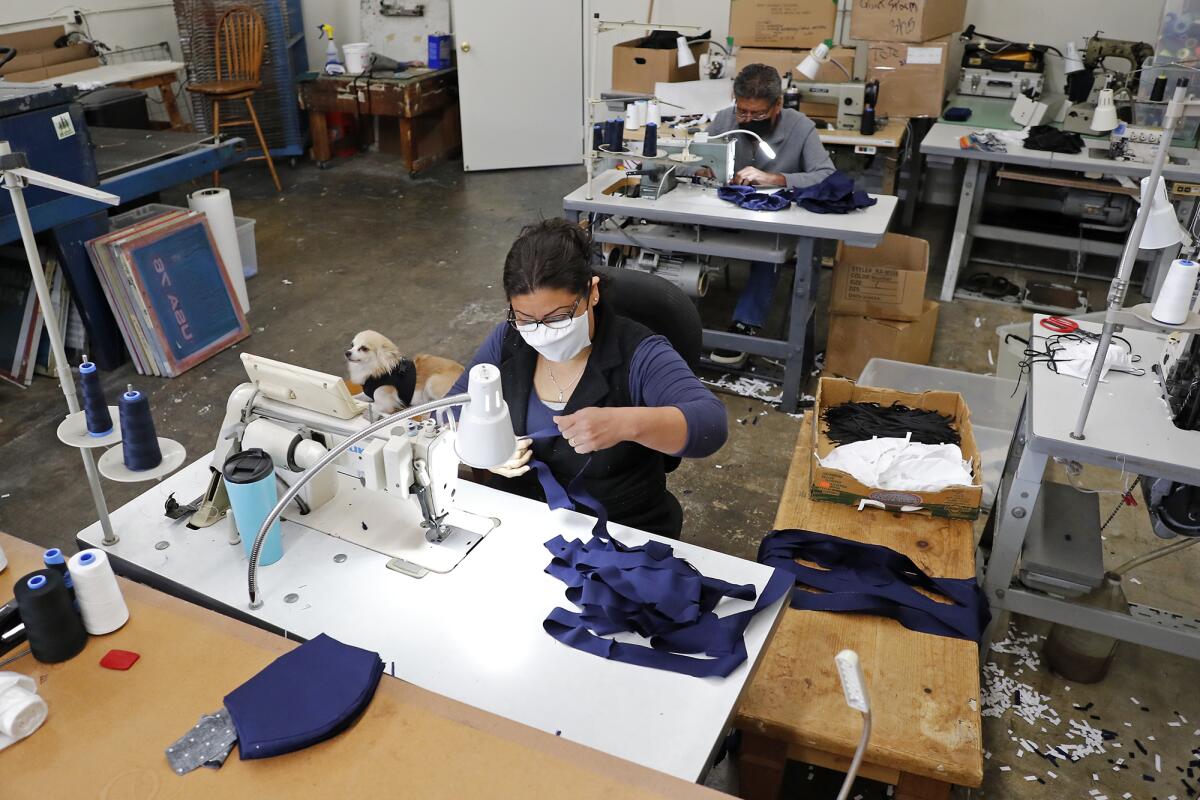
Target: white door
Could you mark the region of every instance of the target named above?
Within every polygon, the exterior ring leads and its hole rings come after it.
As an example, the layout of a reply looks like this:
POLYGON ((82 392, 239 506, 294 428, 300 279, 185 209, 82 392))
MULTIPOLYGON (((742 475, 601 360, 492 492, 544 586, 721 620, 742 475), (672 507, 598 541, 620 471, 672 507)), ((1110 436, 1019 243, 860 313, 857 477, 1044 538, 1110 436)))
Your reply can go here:
POLYGON ((452 0, 463 137, 464 168, 469 171, 582 163, 582 0, 452 0))

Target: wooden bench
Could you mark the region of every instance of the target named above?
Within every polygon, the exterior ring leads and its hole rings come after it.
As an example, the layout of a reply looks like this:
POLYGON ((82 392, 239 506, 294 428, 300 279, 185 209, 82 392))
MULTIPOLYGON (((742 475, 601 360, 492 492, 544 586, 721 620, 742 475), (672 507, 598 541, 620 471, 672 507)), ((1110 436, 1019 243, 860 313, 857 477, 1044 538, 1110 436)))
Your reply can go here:
MULTIPOLYGON (((899 800, 938 800, 948 797, 952 783, 977 788, 982 780, 981 718, 979 712, 979 650, 973 642, 909 631, 891 619, 874 616, 787 610, 737 713, 734 725, 744 734, 739 762, 742 796, 751 800, 778 798, 787 758, 845 772, 861 735, 862 715, 846 707, 834 665, 834 654, 847 647, 858 652, 866 677, 873 715, 873 733, 859 775, 895 785, 899 800)), ((964 578, 975 576, 973 530, 971 522, 882 512, 811 500, 809 494, 812 413, 803 423, 775 523, 777 529, 798 528, 883 545, 907 555, 931 576, 964 578)))

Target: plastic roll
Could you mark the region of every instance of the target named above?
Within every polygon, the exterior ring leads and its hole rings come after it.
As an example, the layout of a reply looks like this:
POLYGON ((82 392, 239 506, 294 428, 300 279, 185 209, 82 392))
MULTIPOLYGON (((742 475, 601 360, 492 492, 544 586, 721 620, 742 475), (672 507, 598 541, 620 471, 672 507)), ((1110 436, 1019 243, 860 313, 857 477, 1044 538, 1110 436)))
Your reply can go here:
POLYGON ((87 632, 79 615, 76 611, 62 576, 54 570, 44 569, 29 574, 18 580, 13 589, 20 615, 33 656, 42 663, 55 663, 67 660, 78 654, 87 643, 87 632))
MULTIPOLYGON (((254 542, 261 526, 278 499, 274 464, 269 454, 259 448, 251 448, 231 455, 224 463, 222 473, 236 524, 248 558, 251 556, 254 542)), ((259 566, 266 566, 278 561, 282 555, 280 524, 277 518, 269 529, 259 552, 259 566)))
POLYGON ((0 750, 30 735, 38 729, 46 719, 48 712, 47 704, 36 692, 36 683, 33 678, 13 672, 0 672, 0 750))
POLYGON ((89 634, 102 635, 115 631, 124 625, 129 618, 129 611, 106 553, 98 549, 87 549, 72 556, 68 563, 68 569, 74 583, 84 626, 89 634))
POLYGON ((1179 259, 1173 261, 1153 306, 1151 313, 1153 319, 1163 324, 1176 325, 1182 324, 1187 320, 1200 271, 1200 264, 1189 260, 1179 259))
POLYGON ((123 461, 126 467, 133 471, 142 471, 155 468, 162 462, 162 456, 148 399, 140 392, 131 388, 119 398, 119 415, 122 426, 122 436, 123 461))
POLYGON ((233 286, 243 313, 248 312, 250 307, 240 251, 238 244, 235 222, 230 193, 226 188, 205 188, 192 193, 188 198, 189 208, 204 213, 206 217, 220 256, 233 286))
POLYGON ((636 103, 630 103, 625 106, 624 128, 627 130, 636 130, 641 127, 638 121, 638 116, 636 103))
POLYGON ((656 100, 647 101, 646 122, 647 124, 652 123, 656 125, 661 125, 661 113, 659 105, 656 100))
POLYGON ((656 123, 648 122, 645 127, 645 133, 643 143, 642 154, 647 157, 653 157, 657 156, 657 135, 658 127, 656 123))
POLYGON ((97 437, 105 436, 111 433, 113 429, 111 416, 96 366, 85 358, 84 362, 79 365, 79 373, 86 424, 89 435, 97 437))

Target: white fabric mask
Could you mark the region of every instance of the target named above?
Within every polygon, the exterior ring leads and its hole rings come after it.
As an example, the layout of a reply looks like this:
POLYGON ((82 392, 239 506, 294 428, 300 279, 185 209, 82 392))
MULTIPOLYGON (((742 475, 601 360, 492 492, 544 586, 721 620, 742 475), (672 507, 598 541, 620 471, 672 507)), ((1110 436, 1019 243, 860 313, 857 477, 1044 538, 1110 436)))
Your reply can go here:
POLYGON ((591 344, 589 329, 589 321, 590 309, 582 315, 574 318, 565 328, 551 329, 539 324, 530 332, 521 331, 520 334, 525 341, 547 360, 553 362, 562 362, 570 360, 591 344))

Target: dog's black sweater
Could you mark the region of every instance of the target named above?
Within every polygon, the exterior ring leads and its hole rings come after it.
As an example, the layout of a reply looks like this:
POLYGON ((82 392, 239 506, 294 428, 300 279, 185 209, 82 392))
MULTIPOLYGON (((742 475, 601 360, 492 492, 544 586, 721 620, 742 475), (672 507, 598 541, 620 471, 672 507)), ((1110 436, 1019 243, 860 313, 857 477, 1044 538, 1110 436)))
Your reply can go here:
POLYGON ((416 386, 416 370, 414 362, 408 359, 401 359, 391 371, 381 376, 371 376, 363 385, 364 393, 373 400, 375 391, 382 386, 391 386, 397 389, 400 402, 406 406, 410 407, 416 386))

